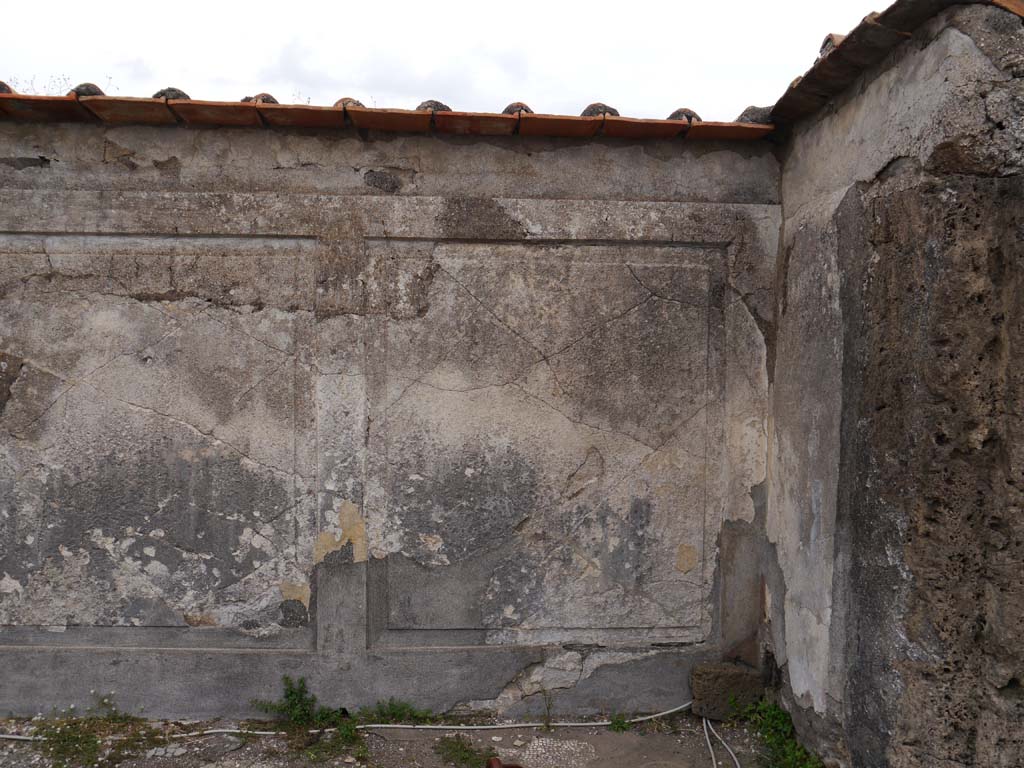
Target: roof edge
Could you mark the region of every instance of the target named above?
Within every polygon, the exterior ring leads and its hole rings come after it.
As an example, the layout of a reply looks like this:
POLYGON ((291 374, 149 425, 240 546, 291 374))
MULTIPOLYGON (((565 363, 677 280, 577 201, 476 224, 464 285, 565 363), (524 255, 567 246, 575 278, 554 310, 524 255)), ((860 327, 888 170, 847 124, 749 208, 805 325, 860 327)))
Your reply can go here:
POLYGON ((609 113, 586 117, 527 113, 491 113, 367 108, 353 103, 328 107, 271 103, 205 101, 188 99, 140 98, 113 96, 44 96, 0 92, 0 120, 41 123, 72 122, 111 125, 149 125, 254 128, 259 129, 292 128, 331 131, 349 130, 423 134, 490 136, 512 135, 563 138, 608 138, 639 140, 713 140, 746 141, 764 138, 775 130, 772 124, 737 122, 723 123, 668 119, 664 120, 621 117, 609 113))
POLYGON ((1024 0, 897 0, 883 12, 869 14, 854 30, 820 58, 804 75, 796 79, 772 108, 771 117, 776 126, 785 126, 815 113, 831 99, 844 91, 868 69, 882 61, 888 53, 909 38, 924 23, 953 5, 979 4, 996 6, 1024 18, 1024 0))

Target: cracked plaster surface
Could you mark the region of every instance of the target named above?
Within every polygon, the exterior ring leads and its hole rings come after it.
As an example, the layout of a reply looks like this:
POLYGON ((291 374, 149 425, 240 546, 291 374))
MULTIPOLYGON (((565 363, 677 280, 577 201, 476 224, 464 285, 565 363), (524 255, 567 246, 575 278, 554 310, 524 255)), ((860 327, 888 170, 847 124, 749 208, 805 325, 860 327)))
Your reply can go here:
MULTIPOLYGON (((703 636, 708 628, 717 525, 735 506, 721 477, 707 475, 726 418, 741 426, 725 430, 757 455, 740 418, 726 414, 721 351, 727 332, 760 337, 758 325, 732 318, 767 281, 763 267, 737 266, 736 288, 730 260, 752 236, 770 254, 769 208, 727 209, 726 224, 714 206, 681 209, 655 202, 638 214, 628 204, 522 200, 341 198, 307 194, 284 200, 259 192, 144 193, 122 186, 103 204, 86 188, 30 190, 16 183, 3 194, 12 200, 32 195, 49 221, 10 220, 0 239, 0 349, 20 366, 4 406, 1 461, 12 491, 0 522, 16 544, 2 551, 0 612, 12 624, 222 627, 262 636, 312 617, 316 568, 343 557, 385 559, 419 577, 397 582, 386 610, 395 628, 479 627, 491 643, 703 636), (184 228, 178 235, 142 235, 158 229, 157 208, 184 228), (466 609, 435 598, 457 577, 466 609), (711 245, 686 245, 687 227, 711 245)), ((742 419, 754 422, 764 393, 754 385, 742 389, 742 419)), ((764 357, 756 354, 734 374, 755 382, 764 357)), ((398 175, 402 191, 424 178, 398 175)), ((751 463, 743 453, 730 450, 728 461, 751 463)))

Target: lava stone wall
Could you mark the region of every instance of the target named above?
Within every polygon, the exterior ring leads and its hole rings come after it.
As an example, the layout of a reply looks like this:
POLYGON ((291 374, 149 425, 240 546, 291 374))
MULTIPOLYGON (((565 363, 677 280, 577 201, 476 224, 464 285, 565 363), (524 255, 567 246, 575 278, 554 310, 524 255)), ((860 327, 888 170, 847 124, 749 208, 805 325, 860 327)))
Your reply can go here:
POLYGON ((1021 283, 1024 260, 1024 57, 1024 31, 1020 17, 996 8, 974 5, 943 11, 839 99, 793 131, 783 170, 784 236, 779 272, 778 325, 767 534, 777 561, 766 566, 768 635, 802 734, 839 764, 861 766, 1018 765, 1021 753, 1024 592, 1020 399, 1021 283))

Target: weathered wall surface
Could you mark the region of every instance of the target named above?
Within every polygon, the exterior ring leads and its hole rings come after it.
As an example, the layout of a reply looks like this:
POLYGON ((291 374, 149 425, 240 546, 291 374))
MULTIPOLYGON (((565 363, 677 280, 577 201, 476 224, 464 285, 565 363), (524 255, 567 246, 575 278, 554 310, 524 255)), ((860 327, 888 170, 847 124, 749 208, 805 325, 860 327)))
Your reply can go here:
POLYGON ((718 540, 724 521, 754 519, 751 489, 765 480, 773 280, 780 222, 777 163, 767 145, 456 139, 6 123, 0 127, 0 653, 5 670, 0 709, 29 712, 55 704, 88 703, 90 689, 118 689, 122 703, 166 715, 240 714, 253 696, 274 696, 281 673, 304 674, 321 695, 351 706, 394 694, 441 710, 458 705, 516 712, 544 708, 547 691, 558 710, 646 710, 685 699, 689 666, 755 628, 738 620, 723 628, 723 600, 735 578, 749 580, 752 562, 719 569, 718 540))
MULTIPOLYGON (((305 676, 323 697, 350 705, 396 695, 436 709, 496 709, 508 714, 651 710, 685 701, 693 663, 725 657, 759 663, 769 650, 801 734, 840 766, 1020 765, 1024 716, 1024 526, 1021 521, 1022 383, 1024 223, 1024 31, 1018 16, 988 5, 944 9, 819 113, 790 128, 777 159, 770 143, 628 142, 0 124, 0 664, 0 709, 24 712, 89 700, 89 689, 119 689, 121 703, 160 715, 244 715, 250 698, 274 696, 281 673, 305 676)), ((944 4, 911 7, 921 19, 944 4)))
POLYGON ((804 734, 840 761, 857 766, 1018 765, 1022 750, 1021 647, 1024 607, 1021 561, 1019 383, 1014 349, 1020 344, 1024 139, 1024 35, 1020 18, 998 9, 976 5, 952 9, 934 18, 880 67, 868 73, 846 95, 792 132, 783 172, 784 231, 779 282, 767 531, 778 558, 778 571, 767 570, 770 639, 804 734))

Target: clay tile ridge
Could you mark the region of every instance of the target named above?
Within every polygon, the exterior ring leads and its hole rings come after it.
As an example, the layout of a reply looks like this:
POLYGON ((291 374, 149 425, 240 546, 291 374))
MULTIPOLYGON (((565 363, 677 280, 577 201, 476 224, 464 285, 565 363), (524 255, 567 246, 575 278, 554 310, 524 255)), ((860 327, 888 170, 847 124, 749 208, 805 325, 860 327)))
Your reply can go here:
POLYGON ((770 134, 773 127, 768 121, 751 119, 728 123, 702 123, 699 130, 693 130, 700 118, 691 110, 677 110, 666 120, 620 117, 617 110, 597 102, 587 107, 580 116, 536 114, 524 102, 514 102, 496 113, 460 112, 437 100, 426 100, 414 110, 368 108, 354 98, 343 97, 330 106, 279 104, 271 94, 263 93, 230 102, 197 100, 178 88, 163 88, 149 98, 107 96, 87 82, 60 97, 17 94, 5 86, 0 87, 0 119, 30 122, 97 122, 105 124, 172 125, 230 128, 341 130, 474 135, 514 135, 590 139, 665 140, 684 139, 755 140, 770 134))
POLYGON ((179 89, 167 87, 155 93, 152 98, 107 97, 94 83, 81 83, 64 96, 21 95, 0 81, 0 119, 28 122, 88 122, 106 124, 175 125, 227 128, 341 130, 480 135, 508 135, 640 141, 647 140, 756 140, 813 113, 852 84, 865 71, 882 60, 894 48, 909 38, 925 21, 951 6, 966 3, 995 5, 1024 18, 1024 0, 897 0, 884 11, 868 15, 849 35, 828 34, 812 67, 792 84, 773 107, 748 107, 733 123, 703 122, 693 109, 679 108, 665 120, 622 117, 614 108, 599 102, 587 106, 579 116, 534 113, 524 102, 513 102, 500 113, 460 112, 439 101, 427 100, 413 110, 366 108, 359 101, 345 96, 332 106, 278 104, 271 94, 261 93, 231 102, 195 100, 179 89))

